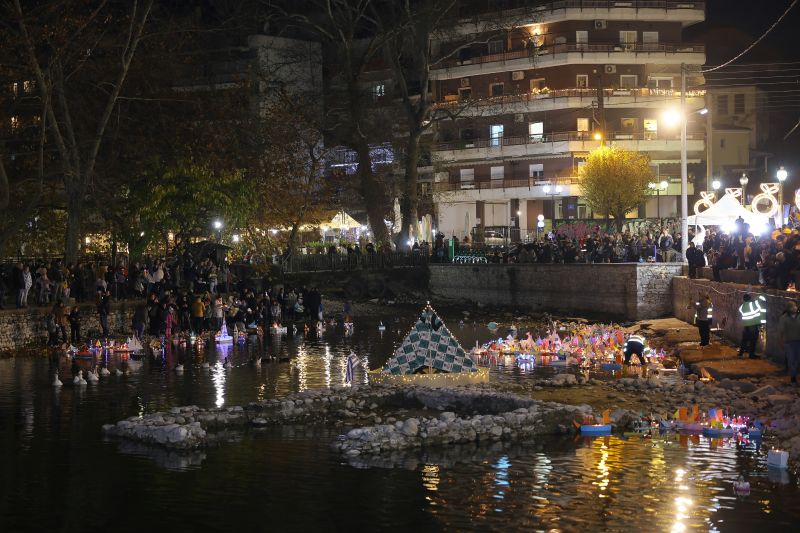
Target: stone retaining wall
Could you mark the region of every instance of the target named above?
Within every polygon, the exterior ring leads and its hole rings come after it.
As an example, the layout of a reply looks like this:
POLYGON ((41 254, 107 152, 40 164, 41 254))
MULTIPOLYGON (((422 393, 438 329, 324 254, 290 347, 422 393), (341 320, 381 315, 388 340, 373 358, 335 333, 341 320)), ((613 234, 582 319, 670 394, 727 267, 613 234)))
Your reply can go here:
MULTIPOLYGON (((52 312, 52 306, 30 308, 0 311, 0 351, 11 351, 25 347, 43 345, 48 341, 48 335, 46 326, 47 316, 52 312)), ((131 324, 136 302, 130 301, 112 304, 109 316, 109 328, 112 333, 121 336, 131 334, 132 329, 131 324)), ((101 330, 98 313, 94 304, 81 304, 81 334, 85 340, 87 335, 93 332, 97 335, 101 330)), ((66 331, 69 335, 69 326, 66 331)))
POLYGON ((684 277, 675 277, 673 281, 672 305, 674 316, 689 323, 693 323, 694 309, 688 309, 697 299, 699 294, 710 294, 714 308, 714 321, 711 328, 719 328, 722 335, 738 345, 741 338, 742 327, 739 316, 738 309, 743 302, 743 295, 748 292, 755 297, 762 294, 766 297, 767 305, 766 350, 763 341, 759 341, 758 349, 765 352, 771 359, 783 362, 783 339, 777 327, 779 318, 789 300, 800 300, 800 295, 796 292, 781 291, 762 287, 711 281, 703 279, 691 279, 684 277))
POLYGON ((577 315, 602 316, 618 319, 637 320, 664 316, 672 313, 672 278, 682 274, 682 265, 677 263, 624 263, 620 264, 541 264, 430 265, 430 292, 437 297, 501 306, 511 306, 521 310, 568 313, 577 315))

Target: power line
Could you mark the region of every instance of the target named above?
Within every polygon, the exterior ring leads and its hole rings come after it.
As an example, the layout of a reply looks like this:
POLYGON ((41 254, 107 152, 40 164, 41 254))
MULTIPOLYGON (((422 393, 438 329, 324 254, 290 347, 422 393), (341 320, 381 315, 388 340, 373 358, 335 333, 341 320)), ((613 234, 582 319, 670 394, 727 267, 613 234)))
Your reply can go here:
POLYGON ((792 2, 778 19, 759 37, 748 47, 728 61, 721 65, 701 72, 711 72, 725 67, 743 56, 751 50, 765 38, 786 16, 797 3, 800 0, 793 0, 792 2))
MULTIPOLYGON (((762 67, 764 66, 768 67, 775 66, 796 65, 800 65, 800 61, 794 61, 790 62, 779 62, 757 63, 747 63, 736 65, 728 65, 723 68, 735 68, 737 69, 753 67, 762 67)), ((724 67, 721 65, 718 66, 710 67, 716 70, 724 67)), ((710 73, 710 70, 705 71, 710 73)))

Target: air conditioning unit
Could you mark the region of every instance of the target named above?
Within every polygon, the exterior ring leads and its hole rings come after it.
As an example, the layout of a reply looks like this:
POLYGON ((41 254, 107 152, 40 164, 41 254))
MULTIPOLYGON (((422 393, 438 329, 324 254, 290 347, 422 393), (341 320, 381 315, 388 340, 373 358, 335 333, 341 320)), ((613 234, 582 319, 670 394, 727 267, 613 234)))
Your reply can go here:
POLYGON ((516 114, 515 113, 514 118, 515 122, 520 123, 524 122, 524 114, 520 113, 516 114))
POLYGON ((594 28, 597 29, 606 29, 607 27, 607 21, 605 20, 595 20, 594 23, 594 28))
POLYGON ((605 65, 604 68, 604 73, 609 74, 614 74, 617 72, 616 65, 605 65))
POLYGON ((522 80, 525 78, 524 71, 513 71, 512 74, 512 80, 522 80))
POLYGON ((470 87, 470 79, 467 77, 460 79, 460 86, 463 87, 470 87))

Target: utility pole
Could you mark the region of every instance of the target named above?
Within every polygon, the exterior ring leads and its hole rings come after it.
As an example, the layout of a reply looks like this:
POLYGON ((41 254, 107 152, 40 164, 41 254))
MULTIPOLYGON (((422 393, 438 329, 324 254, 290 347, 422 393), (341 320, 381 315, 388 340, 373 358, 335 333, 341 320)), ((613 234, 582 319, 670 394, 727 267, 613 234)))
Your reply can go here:
POLYGON ((682 118, 680 139, 681 143, 681 215, 681 251, 683 258, 683 264, 687 263, 686 253, 688 246, 688 183, 687 152, 687 128, 688 118, 686 108, 686 66, 683 62, 681 65, 681 97, 680 101, 682 118))
POLYGON ((603 72, 599 71, 597 74, 597 106, 600 117, 599 125, 600 125, 602 135, 601 140, 601 145, 602 147, 608 134, 606 126, 604 103, 604 93, 603 72))

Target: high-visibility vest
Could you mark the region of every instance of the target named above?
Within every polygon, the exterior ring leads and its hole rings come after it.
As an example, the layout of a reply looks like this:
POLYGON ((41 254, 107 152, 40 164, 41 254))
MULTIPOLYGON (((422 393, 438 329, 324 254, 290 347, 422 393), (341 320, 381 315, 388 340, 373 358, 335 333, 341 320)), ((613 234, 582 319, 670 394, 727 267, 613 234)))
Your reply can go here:
POLYGON ((756 326, 766 324, 767 310, 765 296, 758 296, 756 299, 749 302, 744 302, 739 308, 742 324, 745 326, 756 326))
POLYGON ((631 335, 626 342, 626 346, 625 347, 627 348, 629 344, 637 343, 644 347, 646 343, 644 338, 640 336, 636 335, 631 335))
POLYGON ((713 305, 709 302, 707 309, 702 301, 698 301, 695 305, 695 320, 712 320, 713 316, 713 305))

